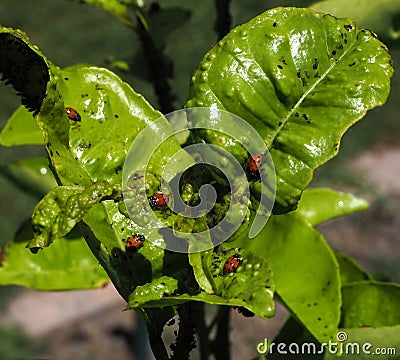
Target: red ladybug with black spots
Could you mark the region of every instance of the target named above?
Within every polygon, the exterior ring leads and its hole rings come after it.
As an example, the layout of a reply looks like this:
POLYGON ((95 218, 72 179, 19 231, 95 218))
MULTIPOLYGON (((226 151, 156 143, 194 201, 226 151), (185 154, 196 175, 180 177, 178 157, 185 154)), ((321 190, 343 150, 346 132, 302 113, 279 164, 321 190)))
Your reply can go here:
POLYGON ((236 253, 227 259, 224 265, 224 273, 227 274, 233 273, 236 272, 236 271, 242 262, 243 261, 241 257, 238 253, 236 253))
POLYGON ((145 239, 144 235, 138 234, 136 234, 127 239, 125 246, 126 251, 136 251, 140 249, 144 244, 145 239))
POLYGON ((248 164, 249 173, 254 174, 258 172, 260 167, 264 160, 264 158, 262 154, 257 154, 253 156, 252 157, 249 161, 248 164))
POLYGON ((66 112, 69 119, 76 121, 81 121, 81 117, 77 111, 73 108, 70 107, 66 107, 66 112))
POLYGON ((167 204, 169 200, 169 196, 165 194, 161 193, 156 193, 154 194, 148 198, 150 205, 152 209, 158 209, 163 208, 168 205, 167 204))

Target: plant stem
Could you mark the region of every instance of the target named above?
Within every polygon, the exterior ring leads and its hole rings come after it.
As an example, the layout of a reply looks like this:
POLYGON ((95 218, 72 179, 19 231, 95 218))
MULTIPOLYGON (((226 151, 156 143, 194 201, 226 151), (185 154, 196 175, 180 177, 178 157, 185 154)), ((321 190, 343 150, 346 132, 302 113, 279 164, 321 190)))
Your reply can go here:
POLYGON ((208 338, 208 333, 209 335, 208 329, 205 322, 205 313, 204 308, 205 304, 201 302, 200 302, 196 304, 198 309, 196 319, 195 317, 196 322, 196 326, 197 334, 199 339, 200 355, 200 359, 203 360, 207 360, 209 357, 209 351, 210 353, 208 338))
POLYGON ((218 312, 211 326, 217 325, 217 332, 215 338, 211 343, 212 349, 216 360, 230 360, 230 346, 229 335, 230 313, 230 307, 226 306, 219 306, 218 312))
POLYGON ((161 337, 161 333, 158 332, 154 327, 147 324, 147 328, 150 346, 154 355, 157 360, 168 360, 169 358, 161 337))
POLYGON ((150 73, 153 85, 153 87, 157 97, 161 112, 165 114, 172 112, 174 109, 173 103, 175 98, 168 80, 168 78, 172 77, 173 69, 173 65, 167 56, 163 52, 162 50, 157 47, 147 29, 144 17, 138 11, 136 16, 137 22, 136 32, 138 35, 146 58, 150 68, 150 73))
POLYGON ((218 37, 218 40, 220 40, 230 31, 232 18, 230 11, 230 1, 232 0, 215 0, 215 4, 217 15, 217 17, 214 28, 217 33, 218 37))
POLYGON ((161 314, 157 311, 146 310, 148 311, 141 310, 137 310, 138 314, 141 315, 145 322, 147 327, 147 330, 150 346, 154 355, 157 360, 169 360, 168 354, 161 336, 163 329, 161 325, 164 321, 163 319, 157 319, 156 317, 161 314))
POLYGON ((196 312, 196 308, 193 302, 187 302, 178 306, 178 312, 180 320, 179 323, 179 330, 177 338, 173 348, 174 352, 173 357, 172 355, 171 360, 184 360, 189 359, 189 355, 191 351, 195 348, 195 324, 194 320, 197 316, 196 312))

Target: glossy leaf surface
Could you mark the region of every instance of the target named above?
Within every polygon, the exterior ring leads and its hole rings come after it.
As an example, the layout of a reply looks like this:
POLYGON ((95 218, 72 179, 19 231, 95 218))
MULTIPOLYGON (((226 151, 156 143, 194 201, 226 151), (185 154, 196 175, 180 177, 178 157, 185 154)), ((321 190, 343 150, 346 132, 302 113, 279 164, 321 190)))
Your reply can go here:
POLYGON ((111 185, 104 181, 93 183, 89 188, 84 188, 77 186, 59 186, 51 190, 36 206, 33 212, 32 219, 32 225, 35 237, 27 246, 31 248, 40 248, 49 246, 55 240, 68 234, 75 226, 80 221, 81 221, 94 205, 98 204, 104 197, 111 197, 115 193, 121 193, 120 187, 111 185))
MULTIPOLYGON (((213 105, 234 113, 249 122, 262 136, 271 154, 275 166, 277 178, 277 188, 275 212, 284 212, 294 208, 302 192, 312 179, 313 170, 337 154, 341 137, 347 128, 364 116, 367 110, 383 104, 388 96, 391 77, 393 73, 392 62, 385 46, 370 31, 360 30, 351 19, 338 19, 306 9, 286 8, 277 8, 265 12, 233 30, 206 54, 193 75, 187 107, 213 105)), ((206 131, 197 133, 207 142, 215 142, 216 135, 206 131)), ((226 139, 227 144, 231 144, 231 139, 226 139)), ((236 147, 242 148, 237 142, 236 147)))

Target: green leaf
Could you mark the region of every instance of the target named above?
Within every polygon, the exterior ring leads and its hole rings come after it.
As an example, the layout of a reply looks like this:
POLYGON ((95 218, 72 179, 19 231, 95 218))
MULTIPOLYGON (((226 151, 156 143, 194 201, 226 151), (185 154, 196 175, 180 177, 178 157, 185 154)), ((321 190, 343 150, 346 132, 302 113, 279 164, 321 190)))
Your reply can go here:
POLYGON ((156 279, 142 286, 138 286, 129 297, 128 309, 144 307, 157 307, 169 305, 175 305, 187 301, 203 301, 211 304, 244 307, 258 316, 265 319, 271 318, 274 314, 274 304, 273 300, 274 286, 271 269, 265 260, 245 250, 240 252, 243 261, 235 273, 225 274, 223 268, 226 260, 235 253, 234 248, 208 257, 205 262, 207 267, 212 270, 212 274, 211 278, 213 283, 212 288, 215 291, 201 292, 195 294, 185 293, 181 294, 177 279, 165 276, 156 279), (248 287, 251 281, 251 288, 248 287))
MULTIPOLYGON (((141 131, 163 115, 152 108, 150 104, 139 94, 133 91, 131 87, 110 71, 102 68, 79 65, 61 71, 57 79, 57 87, 62 95, 65 106, 75 108, 81 116, 81 122, 60 123, 48 137, 57 137, 56 130, 61 128, 68 133, 69 141, 68 156, 74 158, 76 164, 90 181, 99 180, 104 180, 114 183, 121 183, 122 177, 122 171, 127 154, 133 141, 141 131)), ((153 157, 157 159, 152 170, 157 173, 162 171, 163 165, 167 163, 171 155, 178 151, 181 147, 173 137, 163 142, 153 157)), ((65 176, 61 168, 58 173, 63 183, 71 182, 75 183, 83 181, 75 174, 65 176)), ((57 149, 50 145, 51 155, 56 162, 67 160, 65 159, 58 160, 56 152, 57 149)), ((160 137, 160 128, 154 127, 152 135, 156 142, 160 137)), ((49 124, 54 120, 44 113, 41 119, 45 125, 49 124)), ((63 118, 67 117, 62 113, 63 118)))
POLYGON ((337 260, 339 264, 340 270, 341 282, 342 286, 355 282, 366 280, 372 280, 371 275, 364 271, 353 259, 346 256, 342 254, 336 253, 335 255, 337 260))
MULTIPOLYGON (((193 75, 187 107, 214 106, 234 113, 249 122, 262 136, 274 162, 277 178, 275 213, 291 210, 296 206, 302 192, 312 179, 313 171, 337 154, 341 137, 348 128, 364 116, 367 110, 383 104, 388 97, 391 78, 393 74, 392 61, 385 46, 369 31, 360 30, 351 19, 337 19, 331 16, 314 12, 308 9, 292 8, 275 8, 254 18, 247 23, 234 29, 206 54, 193 75)), ((197 131, 199 136, 211 144, 217 137, 208 131, 197 131)), ((226 147, 233 139, 225 139, 226 147)), ((240 149, 240 144, 236 142, 236 147, 240 149)))
POLYGON ((113 15, 119 19, 123 23, 127 25, 132 25, 132 19, 130 18, 131 14, 129 11, 130 7, 137 6, 137 1, 126 0, 122 1, 118 0, 83 0, 85 3, 93 5, 113 15))
POLYGON ((400 285, 391 283, 384 283, 373 281, 364 281, 357 283, 353 283, 343 286, 342 291, 343 297, 342 326, 346 328, 363 327, 379 327, 400 325, 400 312, 398 311, 400 304, 400 285))
POLYGON ((400 360, 399 348, 400 326, 394 326, 392 327, 366 328, 350 328, 339 329, 342 337, 345 332, 346 341, 336 341, 336 346, 332 347, 332 353, 326 350, 324 360, 336 360, 339 358, 345 360, 368 360, 372 358, 376 359, 395 360, 400 360), (338 358, 338 350, 343 349, 342 355, 338 358))
POLYGON ((26 222, 14 239, 6 248, 4 253, 0 253, 0 285, 19 285, 46 291, 96 288, 105 285, 109 280, 108 276, 100 266, 94 256, 90 252, 84 240, 76 230, 66 237, 60 238, 51 248, 34 255, 26 249, 27 240, 31 239, 33 235, 30 224, 26 222))
POLYGON ((326 0, 317 2, 311 5, 310 8, 316 11, 329 13, 337 17, 350 17, 354 19, 358 25, 364 28, 370 29, 376 33, 384 41, 391 45, 399 45, 400 33, 397 25, 400 12, 400 0, 372 0, 354 1, 350 2, 343 0, 326 0))
MULTIPOLYGON (((75 226, 80 221, 81 221, 92 207, 106 197, 111 197, 118 191, 118 187, 111 185, 104 181, 93 183, 90 187, 86 188, 78 186, 59 186, 51 190, 36 206, 33 212, 32 219, 32 225, 34 232, 35 238, 29 242, 28 247, 33 248, 40 248, 49 246, 55 240, 68 234, 75 226)), ((119 197, 122 191, 119 187, 119 197)))
MULTIPOLYGON (((136 286, 145 284, 165 274, 164 273, 166 257, 164 250, 164 239, 158 228, 141 229, 128 218, 118 213, 118 205, 111 201, 105 201, 100 204, 94 206, 84 219, 84 223, 80 225, 88 244, 92 251, 106 270, 120 294, 127 302, 129 295, 136 286), (146 240, 142 248, 138 251, 133 253, 129 253, 125 251, 125 244, 123 240, 137 233, 143 234, 146 240)), ((181 271, 188 271, 187 263, 181 264, 181 271)))
POLYGON ((49 190, 57 186, 57 184, 52 174, 49 169, 48 160, 44 158, 33 158, 29 159, 21 160, 12 163, 0 165, 0 173, 16 185, 17 185, 23 190, 33 194, 39 197, 43 197, 49 190))
POLYGON ((0 145, 6 146, 25 145, 44 145, 43 136, 38 125, 37 125, 31 112, 28 111, 24 106, 20 106, 13 114, 8 121, 6 125, 3 129, 0 134, 0 145))
MULTIPOLYGON (((27 246, 36 249, 48 245, 71 230, 73 226, 82 219, 86 222, 80 224, 91 250, 105 268, 121 295, 127 300, 129 294, 135 286, 144 284, 161 275, 163 266, 164 248, 163 236, 158 233, 159 225, 151 224, 147 227, 141 227, 125 216, 121 205, 114 202, 121 199, 122 172, 127 154, 134 139, 144 128, 148 127, 148 138, 159 144, 158 140, 162 138, 163 142, 155 151, 149 165, 152 169, 154 179, 161 174, 164 166, 181 147, 173 136, 167 139, 163 138, 165 131, 170 125, 142 96, 136 93, 125 83, 113 73, 105 69, 81 65, 62 70, 55 67, 42 56, 40 60, 48 75, 48 80, 45 87, 45 96, 41 97, 41 87, 35 90, 39 92, 34 94, 29 89, 20 88, 23 98, 39 97, 42 102, 35 103, 36 119, 42 131, 54 175, 61 186, 50 192, 35 209, 33 216, 33 223, 36 237, 27 246), (126 254, 124 240, 136 233, 144 234, 146 238, 145 246, 136 254, 126 254), (69 119, 66 113, 66 107, 71 107, 79 113, 80 120, 69 119), (131 255, 138 259, 131 264, 131 255), (158 123, 154 122, 161 117, 158 123)), ((13 59, 5 58, 8 77, 16 76, 13 59)), ((33 51, 27 38, 23 38, 25 52, 33 51)), ((11 45, 19 46, 19 41, 10 41, 11 45)), ((150 185, 156 187, 156 183, 150 185)))
POLYGON ((316 231, 313 227, 294 213, 271 216, 267 224, 258 236, 252 239, 244 237, 239 241, 235 241, 229 244, 250 251, 266 259, 270 265, 273 273, 277 293, 284 303, 298 320, 305 326, 318 341, 325 342, 334 337, 339 324, 341 299, 339 266, 333 253, 321 234, 316 231))
POLYGON ((213 250, 206 250, 206 251, 190 253, 188 254, 190 263, 191 267, 192 265, 193 270, 196 280, 199 285, 206 293, 211 294, 215 293, 217 290, 214 281, 213 281, 211 272, 209 267, 213 253, 213 250))
POLYGON ((331 219, 363 210, 368 208, 368 202, 362 199, 355 197, 354 195, 341 192, 338 192, 328 188, 320 188, 316 189, 310 189, 304 191, 295 213, 302 217, 314 227, 326 221, 331 219))

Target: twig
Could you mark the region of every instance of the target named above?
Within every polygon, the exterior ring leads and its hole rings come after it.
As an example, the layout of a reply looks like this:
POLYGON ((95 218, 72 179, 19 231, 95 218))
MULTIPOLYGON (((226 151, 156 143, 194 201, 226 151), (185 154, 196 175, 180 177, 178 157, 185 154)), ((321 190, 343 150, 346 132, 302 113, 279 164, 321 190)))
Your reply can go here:
POLYGON ((195 307, 193 302, 187 302, 178 306, 178 312, 180 320, 179 323, 179 330, 176 342, 172 348, 174 353, 170 360, 184 360, 189 359, 189 354, 196 346, 194 334, 195 334, 195 324, 194 320, 197 316, 195 307))
POLYGON ((146 27, 145 18, 138 12, 136 13, 137 25, 136 31, 139 37, 146 58, 150 68, 150 73, 154 90, 156 94, 160 108, 160 111, 165 114, 172 112, 174 109, 173 103, 175 98, 168 80, 168 78, 172 77, 173 69, 173 65, 171 62, 161 49, 157 48, 146 27))
POLYGON ((230 307, 226 306, 219 306, 217 314, 213 322, 210 326, 213 326, 217 325, 217 332, 214 341, 210 341, 213 352, 216 360, 230 360, 230 346, 229 335, 230 313, 230 307))
POLYGON ((232 17, 230 11, 230 1, 232 0, 215 0, 215 4, 217 15, 217 17, 214 28, 217 33, 218 36, 218 40, 220 40, 230 31, 231 27, 232 17))
POLYGON ((149 339, 150 346, 154 355, 157 360, 169 360, 169 357, 161 336, 162 334, 162 327, 158 326, 151 318, 155 315, 150 311, 138 310, 138 314, 140 314, 145 321, 147 327, 147 331, 149 339))

